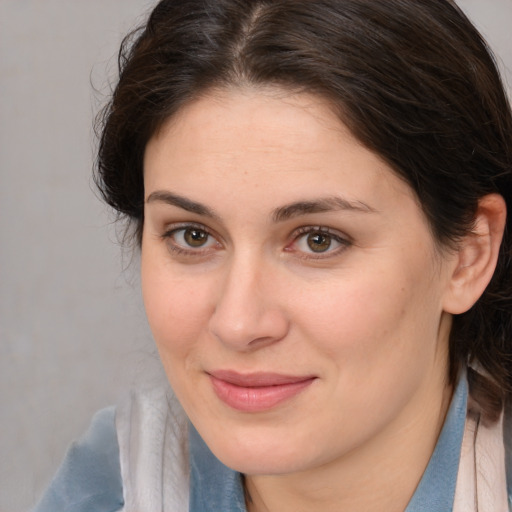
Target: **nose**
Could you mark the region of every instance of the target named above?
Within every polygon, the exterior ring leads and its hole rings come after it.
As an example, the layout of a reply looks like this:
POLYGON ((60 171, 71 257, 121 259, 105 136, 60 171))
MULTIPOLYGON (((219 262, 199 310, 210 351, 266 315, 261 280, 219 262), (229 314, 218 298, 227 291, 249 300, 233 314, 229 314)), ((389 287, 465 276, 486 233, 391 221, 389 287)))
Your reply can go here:
POLYGON ((269 345, 283 339, 287 334, 289 327, 289 322, 283 306, 280 302, 276 279, 276 272, 258 262, 245 260, 233 263, 225 273, 218 297, 209 325, 210 331, 220 342, 236 351, 249 351, 269 345))

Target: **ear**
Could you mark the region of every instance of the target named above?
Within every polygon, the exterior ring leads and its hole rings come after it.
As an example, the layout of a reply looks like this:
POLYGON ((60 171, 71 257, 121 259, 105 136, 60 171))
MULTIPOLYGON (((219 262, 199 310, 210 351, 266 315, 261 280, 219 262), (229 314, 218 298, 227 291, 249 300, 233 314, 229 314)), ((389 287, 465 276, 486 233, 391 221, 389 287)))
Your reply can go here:
POLYGON ((506 205, 502 196, 497 194, 489 194, 480 199, 475 217, 474 228, 462 240, 455 254, 455 258, 449 286, 444 297, 444 311, 453 314, 462 314, 471 308, 484 292, 491 279, 496 268, 500 246, 505 228, 506 216, 506 205))

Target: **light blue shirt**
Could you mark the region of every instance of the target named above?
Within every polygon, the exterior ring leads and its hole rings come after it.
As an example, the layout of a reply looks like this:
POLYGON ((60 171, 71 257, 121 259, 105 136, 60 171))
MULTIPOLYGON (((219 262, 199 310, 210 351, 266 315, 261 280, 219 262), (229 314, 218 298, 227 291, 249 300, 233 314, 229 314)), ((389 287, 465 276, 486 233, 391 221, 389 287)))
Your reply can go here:
MULTIPOLYGON (((60 469, 40 503, 32 512, 117 512, 123 507, 123 492, 119 460, 119 451, 115 427, 115 408, 107 408, 96 414, 86 435, 71 447, 60 469)), ((461 378, 456 389, 441 433, 435 449, 423 476, 405 512, 448 512, 452 511, 466 413, 468 392, 466 378, 461 378)), ((246 512, 245 502, 241 475, 222 464, 211 452, 194 428, 190 426, 189 432, 190 474, 190 512, 246 512)))

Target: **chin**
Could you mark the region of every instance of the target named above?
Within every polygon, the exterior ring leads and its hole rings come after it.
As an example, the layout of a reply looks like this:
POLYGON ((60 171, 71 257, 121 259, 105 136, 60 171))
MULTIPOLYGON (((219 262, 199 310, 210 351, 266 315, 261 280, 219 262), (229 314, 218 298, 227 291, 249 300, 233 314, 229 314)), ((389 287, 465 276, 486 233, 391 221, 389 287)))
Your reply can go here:
POLYGON ((234 470, 247 475, 273 475, 293 473, 307 469, 310 465, 309 461, 312 455, 304 452, 305 441, 295 440, 290 435, 289 431, 281 433, 275 432, 269 432, 265 435, 260 432, 246 432, 237 434, 229 429, 225 429, 230 435, 217 440, 210 430, 203 438, 216 457, 225 465, 234 470))
POLYGON ((304 461, 296 461, 297 454, 293 457, 289 457, 278 453, 266 454, 261 452, 246 454, 246 456, 240 456, 240 453, 235 453, 222 454, 219 458, 223 464, 236 471, 248 475, 278 475, 294 473, 306 469, 304 461))

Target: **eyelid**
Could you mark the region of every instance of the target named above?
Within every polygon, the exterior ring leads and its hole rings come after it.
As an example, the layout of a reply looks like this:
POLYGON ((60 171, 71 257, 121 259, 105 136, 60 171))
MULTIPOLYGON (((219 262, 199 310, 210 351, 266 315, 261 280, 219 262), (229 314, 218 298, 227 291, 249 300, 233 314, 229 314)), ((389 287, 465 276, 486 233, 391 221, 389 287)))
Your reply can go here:
MULTIPOLYGON (((336 256, 353 244, 352 238, 344 233, 326 226, 318 225, 296 227, 289 237, 290 240, 284 248, 284 252, 294 253, 297 258, 304 259, 315 260, 328 258, 336 256), (313 233, 321 233, 330 236, 339 246, 332 249, 330 248, 323 252, 305 251, 294 246, 302 237, 313 233)), ((164 233, 159 237, 166 242, 169 251, 186 256, 199 257, 203 257, 210 253, 223 247, 222 238, 208 227, 203 224, 196 222, 178 222, 167 226, 164 233), (208 236, 214 239, 215 243, 213 246, 200 247, 195 247, 180 244, 174 238, 174 234, 188 229, 197 229, 205 232, 208 236)))
POLYGON ((199 229, 211 234, 211 230, 206 226, 200 223, 196 222, 175 222, 177 223, 172 223, 165 226, 164 230, 166 231, 160 237, 165 238, 171 235, 175 232, 184 229, 199 229))
POLYGON ((194 256, 204 256, 208 251, 217 250, 217 247, 198 247, 196 248, 183 246, 175 241, 173 237, 176 233, 190 229, 196 229, 205 232, 208 236, 213 238, 218 246, 222 246, 219 240, 219 236, 206 226, 200 223, 192 222, 181 222, 167 226, 164 232, 160 237, 166 242, 169 250, 178 254, 194 256))
POLYGON ((313 260, 324 259, 336 256, 353 244, 352 239, 347 235, 339 231, 326 226, 315 225, 317 226, 302 226, 293 231, 290 237, 292 239, 291 243, 286 246, 285 250, 288 252, 295 252, 302 259, 315 259, 313 260), (328 235, 341 246, 334 249, 316 253, 314 251, 306 252, 299 250, 295 250, 291 247, 302 237, 312 233, 320 233, 328 235))

